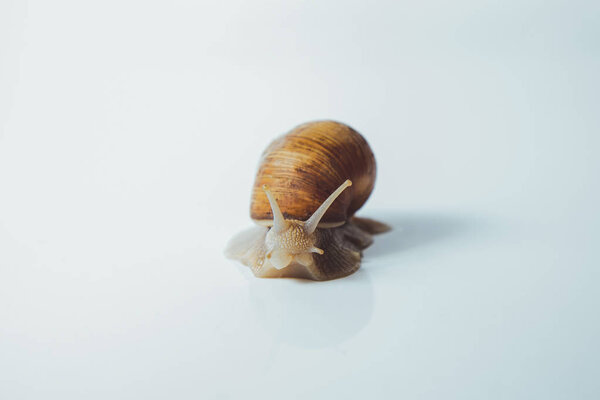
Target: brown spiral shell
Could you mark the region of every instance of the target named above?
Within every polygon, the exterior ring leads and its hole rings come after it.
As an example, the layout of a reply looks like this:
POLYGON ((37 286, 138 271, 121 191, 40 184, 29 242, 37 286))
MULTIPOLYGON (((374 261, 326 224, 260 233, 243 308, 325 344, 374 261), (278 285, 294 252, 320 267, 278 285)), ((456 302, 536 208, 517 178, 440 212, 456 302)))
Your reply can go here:
POLYGON ((373 153, 366 140, 356 131, 347 125, 333 121, 316 121, 299 125, 288 133, 274 140, 262 154, 252 193, 250 212, 253 220, 264 225, 272 223, 273 217, 269 201, 262 187, 268 184, 285 218, 305 221, 347 178, 354 183, 338 197, 321 220, 320 227, 328 227, 339 226, 348 220, 366 201, 373 190, 376 173, 376 166, 373 153))

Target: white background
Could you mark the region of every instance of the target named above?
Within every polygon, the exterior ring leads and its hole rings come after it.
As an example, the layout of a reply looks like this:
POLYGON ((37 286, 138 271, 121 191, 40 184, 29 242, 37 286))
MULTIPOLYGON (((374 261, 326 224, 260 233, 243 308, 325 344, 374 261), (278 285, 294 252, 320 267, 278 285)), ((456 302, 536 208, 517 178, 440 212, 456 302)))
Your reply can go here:
POLYGON ((370 399, 599 399, 599 361, 600 173, 600 7, 598 1, 312 1, 21 1, 1 0, 0 17, 0 399, 370 399), (271 139, 302 122, 325 118, 340 120, 358 129, 369 141, 378 159, 379 173, 375 191, 359 215, 381 219, 395 228, 366 251, 362 268, 351 277, 326 283, 255 279, 248 269, 221 255, 228 237, 249 225, 249 198, 258 156, 271 139))

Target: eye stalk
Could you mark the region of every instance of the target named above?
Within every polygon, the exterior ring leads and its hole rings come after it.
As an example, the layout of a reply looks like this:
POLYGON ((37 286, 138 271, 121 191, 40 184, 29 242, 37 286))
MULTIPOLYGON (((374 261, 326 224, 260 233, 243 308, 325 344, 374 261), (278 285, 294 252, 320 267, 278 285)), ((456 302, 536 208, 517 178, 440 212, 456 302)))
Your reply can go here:
POLYGON ((273 216, 273 229, 278 232, 283 232, 287 226, 286 222, 282 213, 272 193, 267 185, 263 185, 263 189, 266 194, 270 204, 272 210, 273 216))
POLYGON ((346 180, 343 184, 338 187, 319 207, 307 221, 287 220, 286 221, 272 193, 267 185, 263 185, 263 189, 267 195, 273 214, 273 226, 266 235, 265 242, 267 249, 266 258, 275 268, 280 269, 284 268, 294 261, 307 266, 312 264, 312 257, 311 253, 324 254, 323 250, 315 246, 316 238, 315 232, 320 221, 332 204, 346 188, 352 185, 351 180, 346 180))
POLYGON ((332 204, 346 188, 351 186, 352 184, 351 180, 348 179, 337 188, 321 205, 305 223, 305 228, 308 233, 311 234, 316 230, 318 224, 329 208, 332 204))

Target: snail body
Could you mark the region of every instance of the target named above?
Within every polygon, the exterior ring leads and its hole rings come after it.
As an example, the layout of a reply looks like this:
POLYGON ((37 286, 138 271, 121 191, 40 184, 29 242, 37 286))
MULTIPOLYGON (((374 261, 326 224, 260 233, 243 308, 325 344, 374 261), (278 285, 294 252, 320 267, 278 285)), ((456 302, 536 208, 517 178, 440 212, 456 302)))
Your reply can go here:
POLYGON ((363 250, 373 242, 372 235, 389 229, 386 225, 372 220, 354 217, 355 212, 365 203, 373 190, 376 174, 376 167, 374 155, 366 140, 350 126, 334 121, 316 121, 300 125, 273 141, 262 154, 251 196, 250 216, 257 226, 235 236, 228 244, 226 255, 249 266, 257 277, 293 277, 317 280, 326 280, 338 278, 351 274, 359 268, 363 250))

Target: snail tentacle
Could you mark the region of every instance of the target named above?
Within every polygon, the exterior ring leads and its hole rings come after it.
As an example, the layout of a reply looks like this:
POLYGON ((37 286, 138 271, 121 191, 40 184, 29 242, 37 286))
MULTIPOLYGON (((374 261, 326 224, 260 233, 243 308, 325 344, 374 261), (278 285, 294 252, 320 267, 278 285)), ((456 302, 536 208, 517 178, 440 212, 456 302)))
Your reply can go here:
POLYGON ((348 179, 334 191, 319 207, 305 223, 305 228, 308 234, 312 234, 316 229, 320 221, 327 211, 332 204, 343 191, 348 187, 352 186, 352 181, 348 179))
POLYGON ((270 204, 272 210, 273 216, 273 229, 278 232, 284 231, 287 226, 286 222, 277 202, 274 197, 267 185, 263 185, 263 189, 266 194, 270 204))

